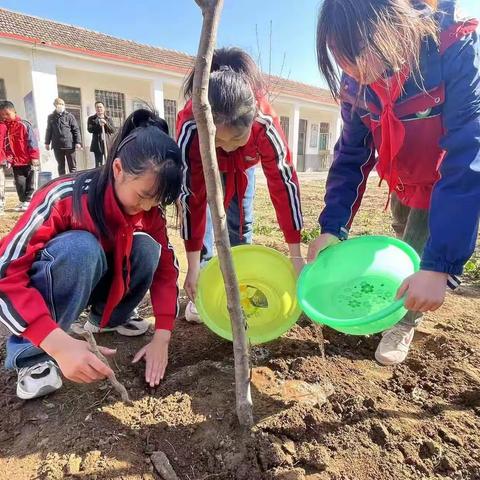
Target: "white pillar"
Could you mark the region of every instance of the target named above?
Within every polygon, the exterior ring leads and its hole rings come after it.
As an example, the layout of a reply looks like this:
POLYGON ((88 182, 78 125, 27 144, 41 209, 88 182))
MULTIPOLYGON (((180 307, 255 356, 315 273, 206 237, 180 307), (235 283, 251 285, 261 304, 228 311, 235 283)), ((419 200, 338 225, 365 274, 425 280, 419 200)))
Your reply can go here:
POLYGON ((161 118, 164 118, 164 99, 163 82, 160 78, 156 78, 151 81, 151 102, 161 118))
POLYGON ((298 139, 299 133, 300 108, 296 103, 295 103, 293 110, 293 124, 291 130, 291 137, 290 141, 292 157, 292 161, 295 167, 297 166, 298 139))
POLYGON ((48 115, 53 112, 54 108, 53 104, 54 100, 58 95, 57 78, 56 65, 52 60, 43 57, 37 53, 34 57, 31 74, 32 80, 33 102, 34 104, 39 145, 41 154, 42 169, 46 171, 51 171, 54 177, 58 175, 57 165, 52 152, 47 152, 44 145, 47 122, 48 115))

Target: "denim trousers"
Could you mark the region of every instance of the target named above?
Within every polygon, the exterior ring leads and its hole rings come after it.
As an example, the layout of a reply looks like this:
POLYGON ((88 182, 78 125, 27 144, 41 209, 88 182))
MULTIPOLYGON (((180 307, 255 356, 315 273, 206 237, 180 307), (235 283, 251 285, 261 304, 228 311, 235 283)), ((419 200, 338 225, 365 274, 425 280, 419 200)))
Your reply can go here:
MULTIPOLYGON (((90 321, 98 325, 107 299, 113 275, 111 260, 105 253, 101 245, 93 234, 81 230, 72 230, 58 235, 48 242, 38 255, 30 270, 30 286, 41 293, 54 321, 66 332, 87 306, 91 306, 90 321)), ((131 267, 130 283, 128 291, 112 313, 108 326, 113 327, 127 322, 135 308, 142 300, 151 285, 160 257, 161 247, 154 239, 145 233, 137 232, 134 236, 132 250, 130 257, 131 267)), ((45 352, 23 337, 12 336, 7 340, 5 364, 7 368, 19 368, 37 364, 50 358, 45 352)))
MULTIPOLYGON (((236 194, 232 199, 229 205, 226 213, 227 217, 227 225, 231 247, 243 244, 251 244, 253 237, 254 206, 255 184, 255 167, 251 167, 245 171, 248 179, 248 185, 242 202, 243 214, 244 216, 242 229, 240 229, 240 208, 238 198, 236 194)), ((207 205, 206 220, 206 228, 201 255, 201 260, 202 266, 214 256, 214 233, 210 210, 207 205)), ((223 173, 221 181, 225 182, 225 176, 223 173)))

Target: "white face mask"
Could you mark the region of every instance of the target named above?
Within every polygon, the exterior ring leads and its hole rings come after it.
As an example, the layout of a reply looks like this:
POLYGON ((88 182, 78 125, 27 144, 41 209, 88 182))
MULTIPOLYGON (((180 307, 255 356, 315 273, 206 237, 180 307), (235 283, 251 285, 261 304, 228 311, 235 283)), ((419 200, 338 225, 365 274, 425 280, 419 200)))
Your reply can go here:
POLYGON ((56 107, 55 108, 57 113, 63 113, 65 110, 65 106, 63 105, 56 105, 56 107))

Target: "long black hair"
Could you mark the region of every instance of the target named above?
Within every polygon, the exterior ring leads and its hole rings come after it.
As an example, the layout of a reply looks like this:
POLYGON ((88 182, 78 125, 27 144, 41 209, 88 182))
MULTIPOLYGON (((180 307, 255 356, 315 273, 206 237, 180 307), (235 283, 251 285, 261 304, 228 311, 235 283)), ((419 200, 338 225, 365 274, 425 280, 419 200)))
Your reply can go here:
MULTIPOLYGON (((262 76, 251 56, 239 48, 231 47, 214 50, 209 83, 209 99, 215 124, 220 125, 226 125, 230 127, 249 127, 255 118, 256 110, 256 100, 265 94, 265 87, 262 76)), ((194 70, 192 69, 184 82, 184 94, 187 99, 192 96, 194 70)))
POLYGON ((88 197, 87 203, 89 212, 99 233, 107 237, 111 237, 106 218, 109 213, 104 211, 104 195, 109 185, 113 183, 113 163, 116 158, 120 159, 124 171, 128 174, 137 176, 149 171, 156 173, 156 182, 154 195, 159 204, 163 208, 177 200, 181 189, 182 173, 181 153, 176 143, 168 134, 168 124, 154 112, 146 109, 139 109, 130 115, 117 135, 110 151, 105 165, 99 168, 76 174, 73 190, 73 208, 74 218, 80 219, 82 215, 82 197, 86 188, 88 197))

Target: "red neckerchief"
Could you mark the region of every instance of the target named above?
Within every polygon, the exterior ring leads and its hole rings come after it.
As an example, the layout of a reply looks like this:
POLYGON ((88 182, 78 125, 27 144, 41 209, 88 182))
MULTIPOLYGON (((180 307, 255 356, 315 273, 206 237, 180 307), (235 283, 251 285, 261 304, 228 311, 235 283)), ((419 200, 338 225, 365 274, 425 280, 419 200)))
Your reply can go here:
POLYGON ((114 191, 113 185, 109 185, 105 193, 104 200, 104 209, 108 227, 111 229, 114 236, 113 261, 113 275, 112 282, 100 324, 101 328, 107 326, 114 308, 118 305, 127 292, 130 284, 130 258, 133 242, 133 233, 135 229, 134 225, 143 215, 143 213, 131 216, 124 213, 119 204, 114 191))
MULTIPOLYGON (((224 207, 226 211, 236 193, 239 207, 240 236, 242 236, 244 218, 243 201, 248 184, 248 178, 245 171, 244 160, 242 153, 242 147, 232 152, 225 152, 216 147, 217 161, 219 156, 224 156, 229 157, 225 163, 227 169, 225 177, 224 207)), ((182 117, 194 119, 192 101, 190 98, 182 111, 182 117)), ((198 139, 198 131, 197 136, 198 139)))
POLYGON ((399 98, 405 83, 409 75, 409 69, 406 65, 399 73, 387 79, 382 79, 370 85, 371 89, 375 92, 380 100, 382 108, 380 119, 379 127, 381 127, 381 144, 378 150, 379 158, 378 162, 383 175, 379 183, 387 177, 389 187, 389 200, 391 194, 397 186, 399 181, 397 158, 405 139, 405 127, 395 114, 394 109, 395 103, 399 98))

